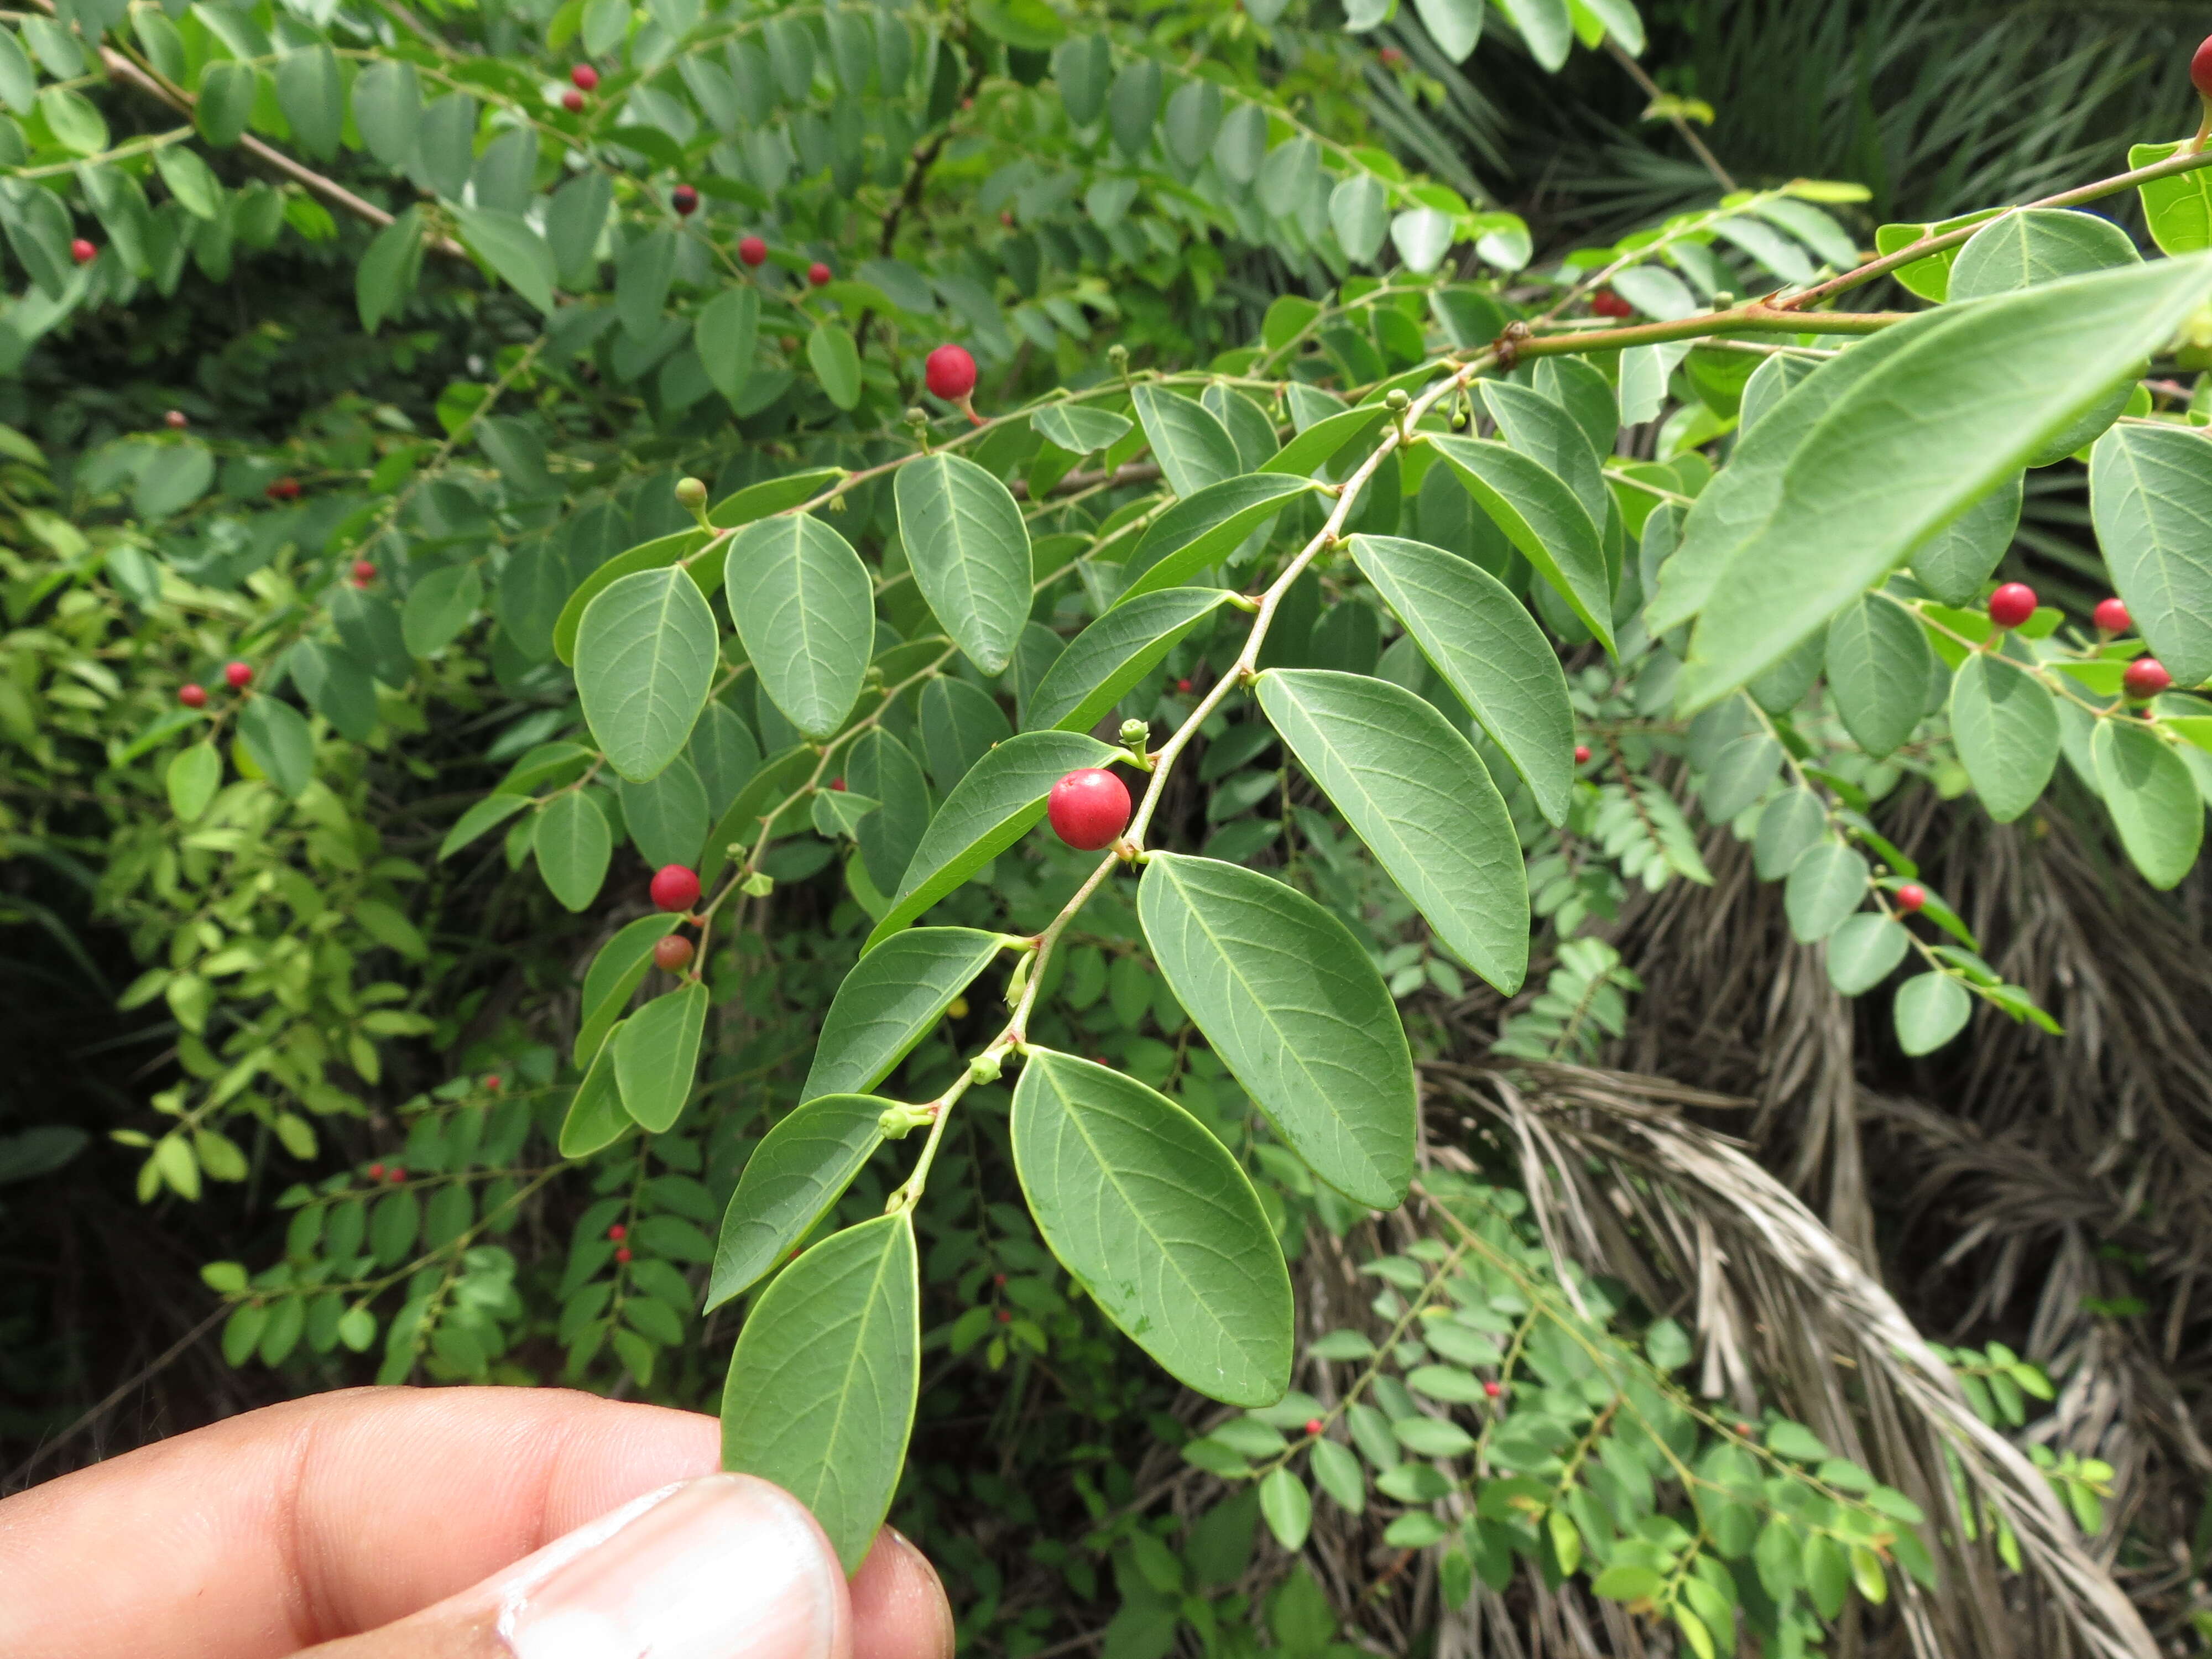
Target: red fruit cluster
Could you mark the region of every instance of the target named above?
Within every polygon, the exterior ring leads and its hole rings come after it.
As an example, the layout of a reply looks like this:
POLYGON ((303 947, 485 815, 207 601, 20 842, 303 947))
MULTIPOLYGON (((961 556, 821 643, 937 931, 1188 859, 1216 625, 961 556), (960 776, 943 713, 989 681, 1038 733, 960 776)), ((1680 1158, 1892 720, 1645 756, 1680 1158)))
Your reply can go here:
POLYGON ((1048 817, 1054 830, 1067 846, 1080 851, 1098 851, 1115 844, 1128 823, 1132 808, 1127 789, 1118 776, 1104 769, 1085 768, 1068 773, 1053 787, 1048 798, 1048 817))
POLYGON ((587 93, 596 89, 599 81, 599 76, 595 68, 588 64, 577 64, 569 73, 573 86, 580 92, 587 93))
POLYGON ((977 366, 969 352, 957 344, 945 343, 933 350, 925 361, 925 380, 930 393, 948 402, 959 403, 968 398, 977 381, 977 366))
POLYGON ((2130 663, 2124 676, 2124 685, 2129 698, 2146 702, 2162 694, 2170 689, 2173 682, 2171 673, 2155 658, 2142 657, 2130 663))
POLYGON ((580 113, 585 106, 586 100, 582 92, 573 88, 563 93, 561 100, 562 106, 570 113, 580 113))
POLYGON ((70 252, 73 261, 80 266, 88 264, 96 258, 99 251, 96 246, 89 240, 82 238, 73 239, 70 246, 70 252))
POLYGON ((1895 893, 1895 901, 1899 909, 1908 914, 1917 913, 1923 909, 1928 901, 1928 895, 1924 888, 1915 883, 1907 883, 1898 888, 1895 893))
POLYGON ((696 211, 700 199, 697 189, 687 184, 680 184, 673 187, 671 193, 671 205, 679 216, 689 216, 696 211))
POLYGON ((2016 629, 2028 621, 2038 607, 2038 599, 2034 590, 2023 583, 2014 582, 2002 585, 1992 592, 1988 603, 1988 613, 1993 623, 2000 629, 2016 629))
POLYGON ((196 684, 188 683, 179 688, 178 696, 179 702, 188 708, 197 709, 204 708, 208 701, 208 693, 204 688, 196 684))
POLYGON ((1591 297, 1590 307, 1594 314, 1615 319, 1628 319, 1635 314, 1635 307, 1612 289, 1601 289, 1591 297))
POLYGON ((690 939, 681 934, 670 934, 656 941, 653 949, 653 957, 656 966, 667 972, 673 973, 679 972, 690 964, 695 954, 695 946, 690 939))
POLYGON ((2131 615, 2125 603, 2116 596, 2102 600, 2095 608, 2094 614, 2094 625, 2103 633, 2117 635, 2129 632, 2132 626, 2131 615))
POLYGON ((242 690, 249 684, 253 678, 254 671, 251 665, 242 661, 234 660, 227 665, 224 671, 225 680, 233 689, 242 690))
POLYGON ((828 285, 832 279, 832 273, 829 264, 817 260, 809 265, 806 274, 806 278, 811 286, 820 288, 828 285))
POLYGON ((764 263, 768 256, 768 249, 764 240, 757 235, 749 235, 741 239, 738 246, 738 252, 740 259, 746 266, 756 268, 764 263))
POLYGON ((652 878, 649 890, 653 902, 663 911, 681 913, 690 910, 700 896, 701 886, 696 872, 686 866, 671 864, 659 869, 652 878))
POLYGON ((301 488, 296 479, 287 477, 274 481, 265 488, 264 494, 271 501, 290 501, 297 499, 301 492, 301 488))

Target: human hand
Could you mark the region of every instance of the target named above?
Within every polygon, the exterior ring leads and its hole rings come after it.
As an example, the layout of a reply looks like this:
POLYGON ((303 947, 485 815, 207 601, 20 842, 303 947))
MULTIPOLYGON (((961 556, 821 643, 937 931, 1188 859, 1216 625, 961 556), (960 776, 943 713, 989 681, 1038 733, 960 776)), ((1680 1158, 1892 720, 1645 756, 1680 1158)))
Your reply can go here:
POLYGON ((887 1528, 849 1585, 813 1518, 782 1490, 751 1477, 717 1474, 720 1431, 711 1418, 560 1390, 361 1389, 258 1410, 76 1473, 0 1503, 0 1653, 30 1659, 270 1659, 312 1648, 316 1659, 951 1659, 954 1627, 943 1589, 918 1550, 887 1528))

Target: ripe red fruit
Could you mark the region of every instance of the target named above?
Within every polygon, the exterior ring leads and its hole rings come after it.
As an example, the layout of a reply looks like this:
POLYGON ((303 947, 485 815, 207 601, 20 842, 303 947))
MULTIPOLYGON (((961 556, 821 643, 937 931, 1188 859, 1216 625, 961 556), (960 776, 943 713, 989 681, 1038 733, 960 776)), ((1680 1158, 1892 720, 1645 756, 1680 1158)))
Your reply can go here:
POLYGON ((659 870, 652 878, 650 894, 653 902, 663 911, 681 912, 689 910, 700 896, 701 886, 696 872, 686 866, 672 864, 659 870))
POLYGON ((587 93, 595 89, 599 81, 599 76, 595 68, 588 64, 578 64, 571 69, 570 78, 573 84, 578 90, 587 93))
POLYGON ((70 253, 75 263, 80 266, 88 264, 96 258, 99 251, 96 246, 89 240, 82 238, 73 239, 70 246, 70 253))
POLYGON ((2208 38, 2197 50, 2191 62, 2191 81, 2197 90, 2208 100, 2212 100, 2212 38, 2208 38))
POLYGON ((225 667, 224 675, 227 683, 234 689, 242 690, 251 683, 254 672, 251 665, 242 661, 232 661, 225 667))
POLYGON ((1588 763, 1591 760, 1593 752, 1589 745, 1577 744, 1574 751, 1574 759, 1577 765, 1588 763))
POLYGON ((185 430, 189 425, 188 418, 181 410, 167 410, 164 417, 165 423, 171 430, 185 430))
POLYGON ((1304 1426, 1304 1431, 1307 1435, 1317 1437, 1322 1431, 1324 1425, 1321 1419, 1309 1419, 1304 1426))
POLYGON ((1189 695, 1194 688, 1194 682, 1188 677, 1177 679, 1176 689, 1180 695, 1189 695))
POLYGON ((2025 584, 2015 582, 2001 586, 1991 594, 1988 605, 1988 614, 1996 627, 2004 629, 2015 629, 2026 623, 2037 609, 2038 600, 2034 591, 2025 584))
POLYGON ((1385 46, 1379 50, 1378 58, 1384 65, 1395 68, 1405 61, 1405 55, 1400 48, 1385 46))
POLYGON ((696 212, 699 204, 699 195, 696 188, 687 184, 678 184, 671 191, 671 204, 675 212, 680 216, 688 216, 696 212))
POLYGON ((1048 814, 1052 827, 1067 846, 1080 851, 1097 851, 1112 845, 1121 836, 1129 820, 1132 808, 1127 789, 1118 776, 1104 769, 1085 768, 1068 773, 1053 787, 1048 798, 1048 814))
POLYGON ((848 787, 846 781, 842 776, 832 781, 830 787, 833 792, 846 793, 848 787))
POLYGON ((196 709, 204 707, 209 697, 204 688, 196 684, 188 683, 179 689, 178 696, 179 702, 187 708, 196 709))
POLYGON ((301 493, 301 486, 295 479, 288 477, 276 480, 266 487, 264 493, 269 499, 278 501, 290 501, 297 498, 301 493))
POLYGON ((970 353, 958 344, 946 343, 933 349, 925 361, 925 381, 931 394, 950 402, 958 402, 970 395, 977 381, 977 368, 970 353))
POLYGON ((389 1167, 386 1172, 386 1179, 390 1183, 396 1184, 404 1182, 408 1176, 404 1166, 396 1164, 389 1167))
POLYGON ((2102 601, 2094 608, 2094 619, 2095 625, 2100 631, 2112 635, 2125 634, 2132 626, 2132 617, 2125 603, 2116 596, 2102 601))
POLYGON ((672 973, 678 972, 687 966, 693 958, 695 948, 691 940, 682 934, 670 934, 656 941, 652 952, 654 963, 664 971, 672 973))
POLYGON ((738 246, 738 258, 748 267, 757 267, 765 262, 768 256, 768 249, 764 240, 757 235, 749 235, 741 239, 738 246))
POLYGON ((614 1253, 614 1261, 618 1263, 626 1264, 633 1259, 633 1253, 628 1246, 622 1246, 617 1248, 614 1253))
POLYGON ((1909 914, 1920 912, 1927 902, 1928 896, 1924 888, 1917 884, 1909 883, 1902 885, 1895 890, 1895 902, 1900 909, 1909 914))
POLYGON ((1007 1283, 1007 1276, 1003 1273, 997 1273, 993 1275, 993 1282, 995 1286, 1002 1287, 1007 1283))
POLYGON ((586 100, 583 93, 578 90, 571 89, 563 93, 561 100, 562 106, 570 113, 580 112, 585 106, 586 100))
POLYGON ((809 265, 806 275, 808 283, 817 288, 826 286, 832 279, 832 273, 828 264, 817 260, 809 265))
POLYGON ((1002 1309, 997 1311, 996 1317, 998 1322, 1003 1324, 1012 1323, 1013 1314, 1009 1310, 1002 1309))
POLYGON ((373 1163, 368 1166, 366 1173, 371 1180, 382 1180, 386 1172, 386 1166, 380 1163, 373 1163))
POLYGON ((502 1079, 499 1073, 486 1074, 483 1079, 483 1085, 488 1091, 496 1092, 502 1089, 502 1079))
POLYGON ((1628 319, 1635 314, 1635 307, 1612 289, 1601 289, 1590 298, 1590 309, 1597 315, 1617 319, 1628 319))
POLYGON ((2130 698, 2145 701, 2155 697, 2170 689, 2173 682, 2172 674, 2155 658, 2142 657, 2130 663, 2124 676, 2124 689, 2130 698))
POLYGON ((352 567, 352 575, 357 582, 364 585, 374 580, 379 572, 374 562, 366 559, 354 561, 352 567))
POLYGON ((1483 1386, 1486 1396, 1494 1399, 1499 1397, 1503 1392, 1502 1385, 1495 1381, 1486 1381, 1483 1386))
POLYGON ((615 1223, 609 1226, 606 1232, 607 1238, 619 1243, 626 1237, 627 1231, 625 1225, 620 1223, 615 1223))

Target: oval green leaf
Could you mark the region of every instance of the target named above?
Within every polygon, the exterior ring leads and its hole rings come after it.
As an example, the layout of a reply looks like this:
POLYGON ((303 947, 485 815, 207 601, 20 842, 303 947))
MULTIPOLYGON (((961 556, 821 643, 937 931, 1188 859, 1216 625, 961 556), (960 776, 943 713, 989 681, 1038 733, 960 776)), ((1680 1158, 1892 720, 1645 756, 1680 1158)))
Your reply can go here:
MULTIPOLYGON (((639 571, 675 565, 706 544, 707 532, 692 529, 662 537, 633 548, 599 565, 568 597, 553 627, 554 652, 562 663, 574 665, 575 641, 585 609, 602 592, 617 580, 639 571)), ((713 591, 696 571, 692 580, 701 583, 702 593, 713 591)), ((715 570, 711 579, 719 586, 720 572, 715 570)))
MULTIPOLYGON (((611 1042, 601 1047, 573 1097, 558 1135, 558 1149, 565 1158, 583 1158, 606 1148, 634 1127, 634 1121, 623 1108, 611 1042)), ((618 1038, 623 1022, 617 1022, 609 1036, 618 1038)))
POLYGON ((555 796, 539 813, 532 830, 532 842, 541 876, 557 901, 572 912, 581 912, 592 904, 605 878, 613 848, 611 830, 603 809, 589 791, 576 789, 555 796))
POLYGON ((2090 483, 2093 518, 2100 547, 2136 627, 2179 686, 2193 686, 2212 678, 2212 446, 2197 428, 2125 423, 2113 428, 2097 441, 2091 453, 2090 483))
POLYGON ((695 978, 676 990, 655 998, 622 1023, 622 1030, 611 1044, 623 1105, 629 1115, 650 1133, 663 1133, 674 1123, 690 1094, 708 1001, 706 986, 695 978))
POLYGON ((726 558, 725 592, 741 640, 772 702, 802 734, 819 741, 841 728, 858 699, 874 640, 873 590, 866 567, 841 535, 810 515, 791 514, 759 520, 735 532, 726 558))
POLYGON ((1133 392, 1133 405, 1151 448, 1172 491, 1186 498, 1212 484, 1239 475, 1243 470, 1239 454, 1226 428, 1195 400, 1150 384, 1141 384, 1133 392))
POLYGON ((1102 450, 1118 441, 1132 429, 1132 422, 1121 415, 1073 404, 1049 404, 1036 410, 1031 416, 1031 426, 1045 439, 1060 448, 1079 456, 1102 450))
POLYGON ((805 1102, 824 1096, 864 1094, 882 1082, 1003 947, 998 934, 956 927, 913 928, 888 939, 862 957, 842 981, 822 1023, 819 1043, 799 1098, 805 1102))
POLYGON ((1998 823, 2009 822, 2020 817, 2042 795, 2060 755, 2060 726, 2052 696, 2038 680, 2017 665, 1993 664, 1988 653, 1975 652, 1959 667, 1953 682, 1950 706, 1954 739, 1961 762, 1984 806, 1998 823))
POLYGON ((1972 1012, 1972 997, 1957 978, 1931 970, 1905 981, 1897 990, 1893 1009, 1894 1026, 1901 1047, 1906 1054, 1917 1057, 1935 1052, 1953 1040, 1965 1026, 1972 1012))
POLYGON ((776 1122, 749 1158, 723 1218, 704 1304, 708 1311, 750 1289, 811 1231, 883 1141, 880 1118, 890 1103, 864 1094, 835 1094, 811 1100, 776 1122))
POLYGON ((717 659, 718 633, 712 611, 693 580, 682 569, 666 568, 636 572, 611 584, 586 606, 577 635, 575 673, 578 694, 586 721, 613 769, 627 780, 643 781, 655 776, 683 751, 708 697, 717 659))
POLYGON ((985 674, 995 676, 1006 671, 1030 611, 1033 594, 1030 538, 1019 508, 1006 485, 988 470, 958 455, 941 453, 923 457, 897 471, 895 494, 901 539, 921 593, 950 636, 985 674))
POLYGON ((1801 943, 1814 944, 1833 934, 1864 901, 1870 873, 1867 860, 1854 849, 1838 842, 1827 841, 1807 849, 1792 866, 1784 888, 1785 908, 1793 934, 1801 943))
POLYGON ((2130 860, 2151 886, 2164 890, 2175 887, 2194 866, 2204 836, 2205 801, 2184 760, 2156 732, 2136 722, 2114 718, 2099 720, 2091 749, 2102 793, 2130 860))
POLYGON ((1851 915, 1828 939, 1826 968, 1836 990, 1847 996, 1857 996, 1877 987, 1902 963, 1910 948, 1911 937, 1906 929, 1890 917, 1874 912, 1851 915))
POLYGON ((1027 701, 1026 719, 1030 727, 1087 732, 1142 679, 1191 629, 1229 599, 1226 590, 1170 587, 1115 605, 1076 637, 1048 671, 1027 701))
POLYGON ((655 913, 630 921, 599 949, 586 972, 580 999, 580 1022, 572 1052, 572 1061, 580 1066, 591 1063, 651 965, 653 945, 679 925, 675 914, 655 913))
POLYGON ((1505 445, 1493 441, 1437 436, 1430 440, 1501 532, 1565 600, 1610 653, 1613 650, 1611 584, 1599 526, 1569 485, 1540 465, 1505 445))
POLYGON ((1279 512, 1290 499, 1315 488, 1310 480, 1267 472, 1237 476, 1210 485, 1170 507, 1144 535, 1123 567, 1127 583, 1117 603, 1124 603, 1146 593, 1178 586, 1236 549, 1260 525, 1279 512))
POLYGON ((1933 653, 1922 625, 1910 611, 1879 595, 1868 595, 1832 619, 1826 641, 1825 663, 1830 696, 1847 731, 1869 755, 1879 758, 1891 754, 1912 735, 1926 710, 1928 678, 1933 669, 1933 653))

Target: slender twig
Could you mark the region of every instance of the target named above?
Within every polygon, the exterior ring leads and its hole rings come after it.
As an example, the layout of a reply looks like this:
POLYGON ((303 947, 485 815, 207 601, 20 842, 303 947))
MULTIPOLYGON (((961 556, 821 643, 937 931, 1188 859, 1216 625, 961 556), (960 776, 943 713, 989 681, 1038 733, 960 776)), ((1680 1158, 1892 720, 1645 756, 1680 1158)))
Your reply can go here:
POLYGON ((106 1416, 154 1376, 176 1361, 227 1316, 231 1310, 228 1304, 218 1306, 175 1343, 35 1451, 9 1473, 4 1483, 0 1483, 0 1493, 19 1488, 33 1470, 84 1431, 106 1416))
MULTIPOLYGON (((1739 185, 1680 112, 1667 111, 1667 118, 1724 191, 1734 194, 1739 185)), ((1637 60, 1609 36, 1606 43, 1609 52, 1656 105, 1665 94, 1637 60)))

